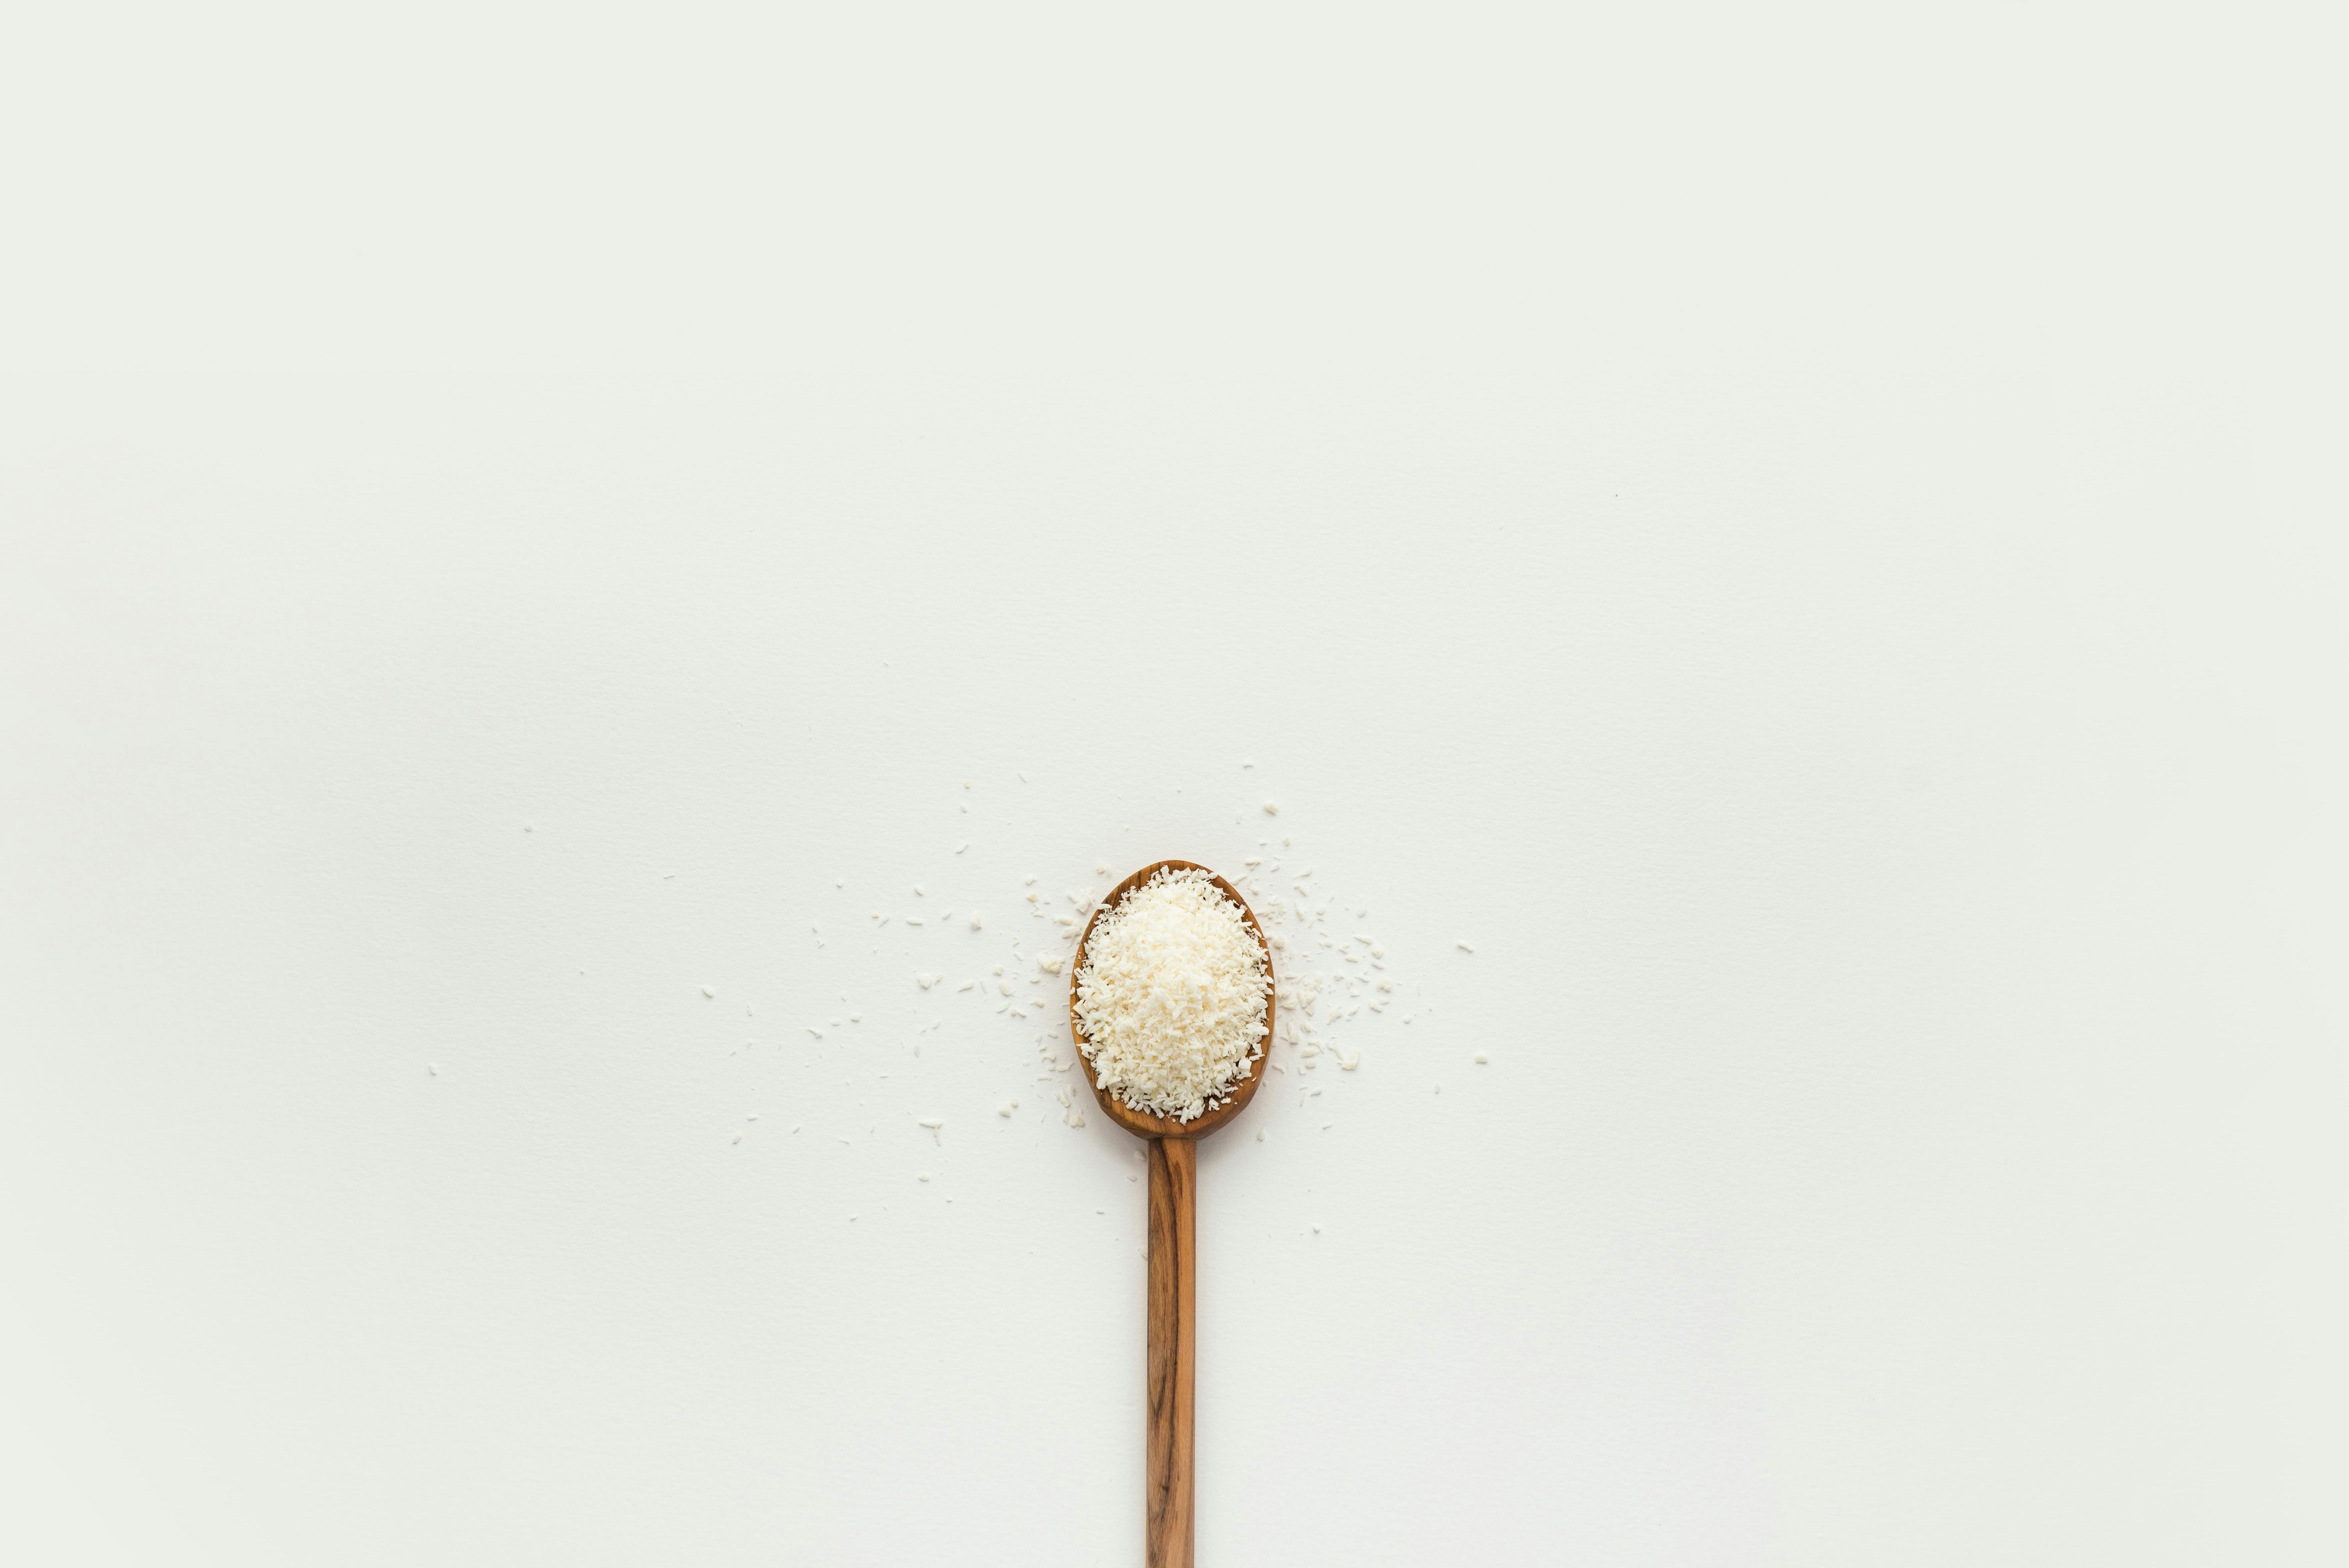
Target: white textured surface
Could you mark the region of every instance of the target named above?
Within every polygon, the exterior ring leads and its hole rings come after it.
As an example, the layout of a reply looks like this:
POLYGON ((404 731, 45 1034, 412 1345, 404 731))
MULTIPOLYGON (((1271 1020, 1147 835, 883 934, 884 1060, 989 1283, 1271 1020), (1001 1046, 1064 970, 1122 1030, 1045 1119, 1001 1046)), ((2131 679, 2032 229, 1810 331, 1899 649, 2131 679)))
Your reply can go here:
POLYGON ((1022 876, 1064 890, 1165 854, 1226 864, 1274 824, 1371 912, 1405 1000, 1360 1030, 1361 1069, 1263 1099, 1202 1161, 1201 1563, 2337 1563, 2344 1554, 2344 717, 2340 43, 2304 11, 1951 13, 1945 26, 1834 15, 1187 12, 1151 25, 1103 12, 398 9, 362 22, 230 6, 33 9, 0 57, 0 1560, 35 1563, 1130 1562, 1139 1518, 1141 1194, 1123 1133, 1061 1126, 1027 1036, 955 989, 1018 931, 1022 876))

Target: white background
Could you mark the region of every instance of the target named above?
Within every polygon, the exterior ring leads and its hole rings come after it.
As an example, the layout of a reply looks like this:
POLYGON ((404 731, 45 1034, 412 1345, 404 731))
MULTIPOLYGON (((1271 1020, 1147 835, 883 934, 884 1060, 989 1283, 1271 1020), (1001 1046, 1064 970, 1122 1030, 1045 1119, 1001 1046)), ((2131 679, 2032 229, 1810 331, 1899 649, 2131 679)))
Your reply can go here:
POLYGON ((911 976, 1003 962, 1030 873, 1054 897, 1164 854, 1227 865, 1277 832, 1386 946, 1401 1004, 1352 1023, 1363 1066, 1266 1096, 1202 1161, 1200 1563, 2339 1563, 2344 1553, 2344 36, 2322 6, 1710 9, 282 6, 18 6, 0 32, 0 1553, 18 1563, 1072 1563, 1139 1558, 1141 1200, 1124 1133, 1062 1125, 1023 1025, 911 976), (989 925, 904 927, 915 882, 989 925))

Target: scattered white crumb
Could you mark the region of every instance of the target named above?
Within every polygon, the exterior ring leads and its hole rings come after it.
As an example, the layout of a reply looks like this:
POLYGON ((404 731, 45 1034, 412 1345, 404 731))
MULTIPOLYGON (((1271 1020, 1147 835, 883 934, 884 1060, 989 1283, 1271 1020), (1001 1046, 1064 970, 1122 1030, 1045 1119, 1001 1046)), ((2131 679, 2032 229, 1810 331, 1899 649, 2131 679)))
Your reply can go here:
POLYGON ((823 1031, 812 1026, 803 1026, 810 1035, 818 1039, 824 1038, 823 1031))
POLYGON ((964 841, 957 846, 954 852, 959 854, 967 851, 969 846, 968 841, 964 841))
POLYGON ((1243 769, 1252 769, 1256 764, 1251 760, 1244 760, 1241 765, 1243 769))
POLYGON ((926 1171, 922 1171, 917 1173, 917 1181, 924 1182, 927 1182, 930 1179, 930 1173, 926 1171))
POLYGON ((1318 1223, 1314 1223, 1311 1227, 1312 1233, 1316 1234, 1321 1233, 1322 1227, 1318 1223))
POLYGON ((925 890, 921 884, 913 884, 912 891, 916 896, 925 896, 925 890))
POLYGON ((905 923, 910 926, 922 926, 926 923, 919 917, 905 917, 905 923))
POLYGON ((1095 870, 1097 875, 1107 875, 1110 869, 1106 861, 1097 861, 1095 870))
POLYGON ((711 986, 705 985, 700 987, 701 993, 706 998, 714 998, 716 993, 711 986))
POLYGON ((853 1023, 861 1021, 861 1013, 853 1013, 849 1015, 849 1021, 853 1023))
POLYGON ((1264 1130, 1260 1129, 1256 1132, 1256 1140, 1259 1142, 1266 1142, 1266 1135, 1264 1130))
POLYGON ((1475 1056, 1474 1060, 1480 1065, 1485 1065, 1489 1061, 1486 1052, 1478 1051, 1475 1056))
POLYGON ((739 1145, 742 1139, 742 1134, 739 1131, 732 1135, 731 1143, 739 1145))
POLYGON ((428 1063, 428 1073, 431 1076, 439 1076, 439 1070, 437 1064, 428 1063))
POLYGON ((801 1130, 801 1124, 795 1124, 791 1130, 792 1135, 796 1135, 801 1130))
POLYGON ((1473 954, 1475 950, 1472 944, 1465 940, 1460 940, 1455 943, 1460 950, 1473 954))
POLYGON ((966 982, 957 987, 957 992, 967 992, 970 990, 977 985, 977 980, 966 982))
POLYGON ((975 932, 982 929, 982 918, 978 914, 974 913, 969 918, 969 928, 975 932))
POLYGON ((1279 808, 1277 802, 1271 800, 1268 800, 1263 803, 1263 810, 1267 815, 1278 815, 1279 808))

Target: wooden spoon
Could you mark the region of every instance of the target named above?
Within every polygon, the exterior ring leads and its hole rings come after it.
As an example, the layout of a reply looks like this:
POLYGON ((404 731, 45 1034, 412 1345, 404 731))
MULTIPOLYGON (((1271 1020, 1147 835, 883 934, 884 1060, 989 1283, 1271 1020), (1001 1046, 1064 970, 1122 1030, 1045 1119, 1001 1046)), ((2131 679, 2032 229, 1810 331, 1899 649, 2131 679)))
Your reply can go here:
POLYGON ((1077 1012, 1076 983, 1095 924, 1133 890, 1164 869, 1206 871, 1212 884, 1237 906, 1264 954, 1269 977, 1272 954, 1260 926, 1236 888, 1209 869, 1184 860, 1166 860, 1144 866, 1114 887, 1089 920, 1071 966, 1070 1012, 1078 1060, 1102 1111, 1120 1126, 1145 1140, 1149 1172, 1144 1547, 1147 1568, 1194 1568, 1194 1405, 1195 1344, 1195 1181, 1197 1140, 1224 1127, 1245 1108, 1262 1080, 1271 1049, 1274 1000, 1270 989, 1266 993, 1264 1048, 1217 1106, 1185 1123, 1138 1111, 1103 1089, 1084 1048, 1085 1037, 1077 1012))

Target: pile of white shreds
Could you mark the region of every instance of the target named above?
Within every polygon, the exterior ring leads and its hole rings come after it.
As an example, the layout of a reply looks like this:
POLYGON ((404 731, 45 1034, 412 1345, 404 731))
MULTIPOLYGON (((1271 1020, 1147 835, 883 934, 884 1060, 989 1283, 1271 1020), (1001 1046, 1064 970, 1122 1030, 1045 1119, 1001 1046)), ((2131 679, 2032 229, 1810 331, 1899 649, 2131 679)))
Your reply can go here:
POLYGON ((1238 907, 1200 871, 1166 868, 1133 890, 1095 923, 1075 978, 1076 1006, 1084 1038, 1081 1046, 1102 1088, 1136 1110, 1186 1122, 1218 1104, 1266 1047, 1266 998, 1272 984, 1264 953, 1238 907))

